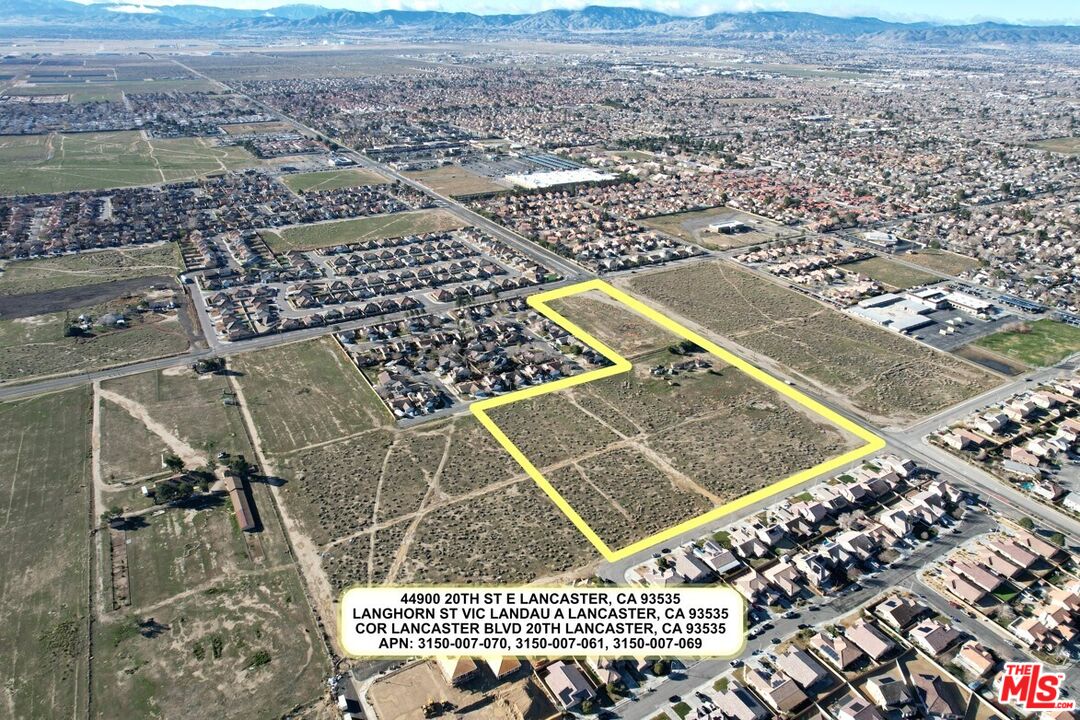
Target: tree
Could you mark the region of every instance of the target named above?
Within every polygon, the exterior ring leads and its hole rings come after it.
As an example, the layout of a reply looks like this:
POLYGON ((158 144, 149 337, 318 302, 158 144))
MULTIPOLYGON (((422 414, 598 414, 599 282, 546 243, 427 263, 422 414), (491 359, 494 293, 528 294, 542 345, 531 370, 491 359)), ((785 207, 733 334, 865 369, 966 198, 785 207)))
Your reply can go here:
POLYGON ((1065 537, 1063 533, 1059 532, 1055 532, 1048 537, 1049 541, 1056 545, 1063 547, 1065 543, 1065 537))
POLYGON ((1033 520, 1029 517, 1026 516, 1021 518, 1016 523, 1022 528, 1029 531, 1034 528, 1034 524, 1033 520))
POLYGON ((234 455, 229 458, 228 463, 229 470, 236 476, 245 479, 252 470, 252 466, 248 463, 243 455, 234 455))
POLYGON ((169 454, 165 456, 163 461, 166 467, 170 469, 173 473, 180 474, 185 468, 185 464, 183 460, 174 454, 169 454))
POLYGON ((112 505, 101 513, 101 522, 108 525, 118 518, 122 516, 123 512, 122 508, 116 505, 112 505))

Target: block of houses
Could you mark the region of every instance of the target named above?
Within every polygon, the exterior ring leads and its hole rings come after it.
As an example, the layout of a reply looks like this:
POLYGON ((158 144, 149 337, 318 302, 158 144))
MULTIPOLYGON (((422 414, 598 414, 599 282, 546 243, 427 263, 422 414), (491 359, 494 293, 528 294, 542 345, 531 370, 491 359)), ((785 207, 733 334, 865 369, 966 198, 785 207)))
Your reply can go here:
POLYGON ((742 566, 741 561, 729 550, 723 548, 711 540, 706 540, 694 553, 715 572, 719 575, 735 570, 742 566))
POLYGON ((858 621, 844 630, 844 636, 874 660, 880 660, 895 648, 895 644, 875 626, 864 619, 859 619, 858 621))
POLYGON ((991 548, 1014 564, 1026 569, 1030 569, 1035 566, 1039 558, 1037 555, 1020 545, 1015 540, 993 537, 984 541, 984 544, 991 548))
POLYGON ((900 710, 900 717, 907 717, 912 714, 911 707, 914 701, 911 689, 905 683, 887 675, 880 675, 869 678, 864 687, 867 694, 877 707, 886 712, 900 710))
POLYGON ((785 559, 766 569, 762 574, 771 586, 788 598, 793 598, 799 595, 803 589, 800 583, 801 576, 796 568, 785 559))
POLYGON ((957 597, 973 605, 980 603, 987 594, 984 590, 968 581, 950 567, 944 567, 941 571, 941 577, 943 584, 947 590, 957 597))
POLYGON ((1038 467, 1040 462, 1039 457, 1022 447, 1017 445, 1009 446, 1007 457, 1014 462, 1031 467, 1038 467))
POLYGON ((439 668, 446 682, 454 686, 463 684, 476 677, 479 671, 477 664, 471 658, 465 657, 444 657, 437 660, 439 668))
POLYGON ((670 557, 674 565, 674 571, 691 583, 702 582, 713 577, 713 570, 686 547, 680 547, 671 553, 670 557))
POLYGON ((1051 560, 1058 560, 1065 556, 1065 551, 1060 547, 1029 532, 1024 531, 1015 533, 1014 540, 1017 545, 1025 549, 1034 555, 1044 557, 1051 560))
POLYGON ((1035 617, 1020 617, 1011 623, 1008 628, 1013 634, 1029 647, 1039 649, 1050 649, 1054 644, 1053 632, 1035 617))
POLYGON ((522 663, 520 659, 510 656, 502 657, 490 657, 484 658, 484 662, 488 665, 495 678, 499 680, 503 680, 517 672, 522 668, 522 663))

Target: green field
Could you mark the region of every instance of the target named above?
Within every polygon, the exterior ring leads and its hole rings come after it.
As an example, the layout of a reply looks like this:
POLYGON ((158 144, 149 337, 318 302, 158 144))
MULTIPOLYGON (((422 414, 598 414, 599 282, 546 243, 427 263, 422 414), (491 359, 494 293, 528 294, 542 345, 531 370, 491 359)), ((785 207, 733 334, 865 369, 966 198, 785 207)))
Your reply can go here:
POLYGON ((7 263, 0 274, 0 295, 15 295, 42 292, 133 278, 161 275, 175 275, 182 267, 178 246, 172 243, 157 246, 89 252, 52 258, 29 260, 7 263))
POLYGON ((46 83, 35 85, 20 85, 8 90, 6 94, 22 96, 51 95, 69 95, 71 103, 79 103, 102 101, 121 101, 124 93, 152 93, 176 91, 181 92, 204 92, 216 90, 216 86, 208 81, 199 79, 186 80, 178 79, 165 79, 161 80, 128 80, 87 83, 80 82, 62 83, 46 83))
POLYGON ((387 179, 375 172, 359 169, 328 171, 284 175, 280 178, 287 186, 295 192, 301 193, 310 190, 321 191, 389 183, 387 179))
POLYGON ((1063 323, 1048 319, 1041 319, 1032 323, 1023 323, 1018 326, 1008 328, 978 340, 974 344, 1031 366, 1049 366, 1069 355, 1080 351, 1080 329, 1063 323))
POLYGON ((882 257, 875 257, 847 264, 841 266, 846 270, 860 273, 894 289, 905 289, 934 283, 942 280, 938 276, 894 262, 882 257))
POLYGON ((980 262, 974 258, 939 249, 925 248, 915 252, 910 252, 901 256, 906 261, 926 268, 931 271, 946 275, 955 276, 978 267, 980 262))
POLYGON ((64 332, 69 320, 87 312, 96 317, 115 308, 116 302, 101 306, 0 321, 0 380, 28 379, 33 377, 81 372, 147 359, 184 353, 189 347, 188 336, 175 318, 152 315, 141 316, 145 321, 120 330, 102 331, 94 330, 91 337, 65 337, 64 332))
POLYGON ((279 231, 262 231, 263 237, 274 251, 281 252, 297 249, 313 249, 354 242, 442 231, 464 227, 464 223, 457 217, 444 210, 422 210, 361 218, 335 222, 298 226, 279 231))
POLYGON ((325 338, 234 356, 230 367, 243 374, 239 380, 248 409, 252 415, 265 452, 273 453, 289 452, 308 445, 350 435, 389 423, 390 417, 382 403, 332 339, 325 338))
POLYGON ((0 649, 0 675, 6 679, 1 705, 4 718, 82 717, 86 703, 87 570, 90 467, 89 387, 0 405, 0 620, 5 630, 0 649))
POLYGON ((238 146, 216 147, 211 140, 196 138, 147 140, 139 131, 101 133, 9 136, 0 139, 0 193, 8 195, 125 187, 177 181, 225 170, 258 165, 258 160, 238 146))
POLYGON ((1062 137, 1047 139, 1031 143, 1032 147, 1057 153, 1070 154, 1075 154, 1080 153, 1080 137, 1062 137))

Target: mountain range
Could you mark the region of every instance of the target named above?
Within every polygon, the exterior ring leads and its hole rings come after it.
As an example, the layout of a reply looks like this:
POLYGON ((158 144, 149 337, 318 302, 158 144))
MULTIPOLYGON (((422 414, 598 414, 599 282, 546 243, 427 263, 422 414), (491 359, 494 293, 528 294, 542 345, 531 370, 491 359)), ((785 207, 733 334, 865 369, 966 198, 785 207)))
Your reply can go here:
POLYGON ((681 38, 704 41, 774 38, 940 43, 1080 43, 1080 25, 1033 26, 986 22, 974 24, 900 23, 865 17, 836 17, 800 12, 769 11, 717 13, 698 17, 684 17, 649 10, 621 7, 591 6, 576 10, 549 10, 528 14, 483 15, 457 12, 390 10, 362 12, 302 4, 281 6, 266 10, 244 10, 195 5, 144 6, 133 2, 83 4, 62 0, 0 0, 0 34, 69 37, 209 37, 233 35, 309 35, 336 33, 390 32, 465 38, 493 34, 510 37, 593 36, 623 35, 646 40, 681 38))

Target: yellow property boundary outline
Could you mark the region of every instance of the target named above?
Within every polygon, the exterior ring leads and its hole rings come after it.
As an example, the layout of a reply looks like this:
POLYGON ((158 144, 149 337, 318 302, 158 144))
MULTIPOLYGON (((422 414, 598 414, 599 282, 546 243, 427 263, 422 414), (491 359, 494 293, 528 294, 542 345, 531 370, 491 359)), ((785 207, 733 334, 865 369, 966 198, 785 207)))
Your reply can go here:
POLYGON ((475 402, 471 406, 472 413, 581 532, 610 563, 619 560, 796 486, 801 483, 883 449, 887 443, 874 433, 831 410, 782 381, 679 324, 604 281, 597 279, 530 296, 526 299, 530 306, 562 327, 583 343, 609 360, 612 365, 578 375, 523 389, 504 395, 475 402), (633 368, 631 363, 549 306, 548 302, 589 291, 599 291, 682 338, 690 341, 764 385, 795 401, 835 425, 865 441, 863 446, 826 461, 617 550, 612 550, 585 521, 487 414, 490 409, 628 372, 633 368))

